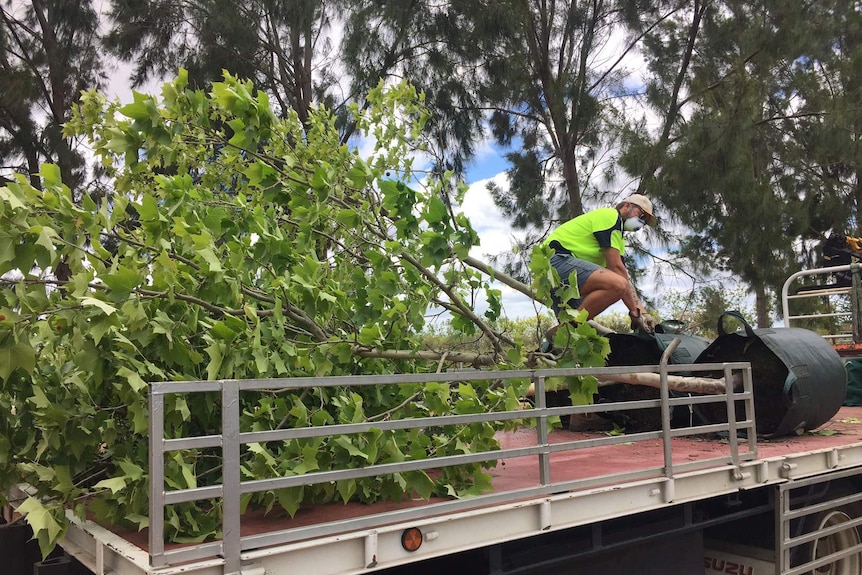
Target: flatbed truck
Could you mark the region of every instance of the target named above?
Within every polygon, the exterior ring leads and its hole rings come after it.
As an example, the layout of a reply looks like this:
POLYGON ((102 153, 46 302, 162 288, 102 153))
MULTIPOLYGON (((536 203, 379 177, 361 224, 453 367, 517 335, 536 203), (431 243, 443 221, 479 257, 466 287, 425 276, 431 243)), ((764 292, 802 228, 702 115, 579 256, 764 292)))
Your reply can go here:
MULTIPOLYGON (((751 363, 739 361, 670 365, 673 342, 656 365, 507 371, 460 371, 426 374, 159 383, 150 385, 150 527, 140 532, 116 529, 68 514, 71 526, 60 545, 78 568, 97 575, 261 575, 378 573, 388 575, 453 572, 502 575, 555 573, 649 574, 736 573, 745 575, 862 574, 862 407, 842 407, 819 429, 786 436, 765 438, 757 436, 751 363), (479 380, 505 381, 527 377, 535 387, 535 404, 517 411, 257 432, 239 430, 238 397, 261 389, 298 390, 311 386, 362 386, 479 380), (243 481, 238 458, 243 444, 335 433, 359 433, 372 429, 422 428, 516 419, 531 422, 517 431, 498 434, 500 450, 352 469, 324 470, 307 475, 243 481), (493 480, 493 490, 476 497, 412 499, 398 503, 317 505, 301 508, 293 518, 241 512, 240 498, 246 493, 339 480, 486 461, 493 480), (644 373, 656 373, 662 384, 657 399, 548 408, 544 392, 552 377, 644 373), (222 429, 215 435, 167 439, 164 432, 165 399, 169 394, 220 393, 222 401, 222 429), (220 499, 223 515, 222 539, 194 544, 171 544, 164 541, 164 507, 201 499, 220 499), (167 490, 163 478, 166 455, 176 450, 220 447, 224 464, 223 484, 186 490, 167 490), (559 416, 587 419, 629 409, 656 409, 661 423, 659 430, 633 433, 554 428, 559 416), (672 374, 699 372, 743 382, 718 395, 673 395, 666 384, 672 374), (726 422, 672 426, 671 412, 690 411, 710 403, 725 403, 726 422)), ((21 484, 18 495, 25 496, 28 488, 21 484)))

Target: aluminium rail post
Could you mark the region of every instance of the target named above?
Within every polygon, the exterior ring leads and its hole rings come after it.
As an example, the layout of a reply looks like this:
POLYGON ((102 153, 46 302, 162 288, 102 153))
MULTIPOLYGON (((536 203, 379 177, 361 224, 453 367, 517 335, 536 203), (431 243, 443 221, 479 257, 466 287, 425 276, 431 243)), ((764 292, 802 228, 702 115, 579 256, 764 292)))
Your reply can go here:
POLYGON ((164 532, 165 493, 164 452, 164 395, 156 390, 156 384, 149 383, 149 489, 150 493, 149 504, 149 559, 151 567, 163 567, 168 564, 165 555, 164 532))
MULTIPOLYGON (((746 422, 754 422, 756 417, 754 406, 754 394, 751 367, 749 363, 749 367, 741 369, 742 381, 742 393, 747 397, 743 401, 746 422)), ((746 436, 749 453, 756 459, 758 453, 756 425, 753 423, 747 423, 746 432, 746 436)), ((729 368, 725 368, 725 381, 732 381, 732 370, 729 368)))
MULTIPOLYGON (((539 466, 540 484, 544 486, 551 484, 550 461, 550 454, 547 447, 549 442, 549 434, 547 417, 544 413, 538 418, 537 425, 537 440, 538 444, 546 448, 538 455, 539 461, 539 466)), ((547 407, 545 384, 545 376, 540 376, 535 378, 534 395, 536 409, 544 411, 547 407)))
POLYGON ((682 341, 676 336, 664 351, 661 357, 659 366, 660 376, 660 405, 663 435, 664 464, 665 477, 670 480, 673 476, 672 448, 670 430, 671 427, 670 416, 668 378, 668 366, 669 360, 673 353, 682 341))
POLYGON ((221 382, 222 388, 222 432, 223 442, 222 516, 223 529, 222 546, 225 575, 241 575, 241 517, 240 435, 239 382, 235 380, 225 380, 221 382))
POLYGON ((740 480, 740 465, 739 452, 738 429, 736 417, 736 400, 734 396, 734 386, 732 382, 731 370, 726 367, 724 371, 725 383, 725 392, 728 429, 728 438, 730 449, 730 457, 735 470, 735 477, 740 480))
POLYGON ((785 542, 789 537, 789 524, 785 520, 785 515, 790 512, 790 495, 789 490, 779 488, 777 490, 777 501, 775 501, 774 524, 774 528, 775 568, 775 573, 779 575, 784 573, 790 566, 791 547, 785 546, 785 542))

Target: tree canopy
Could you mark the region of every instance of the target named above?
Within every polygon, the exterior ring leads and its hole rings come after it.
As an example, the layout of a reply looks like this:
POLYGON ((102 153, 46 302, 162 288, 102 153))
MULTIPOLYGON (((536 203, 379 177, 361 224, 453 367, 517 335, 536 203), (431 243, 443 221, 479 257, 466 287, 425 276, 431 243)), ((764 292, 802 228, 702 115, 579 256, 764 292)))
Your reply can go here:
POLYGON ((0 93, 0 167, 5 171, 27 174, 34 186, 39 187, 39 165, 43 162, 55 163, 59 168, 65 184, 78 193, 85 178, 83 153, 61 131, 81 90, 101 87, 105 77, 104 61, 101 57, 98 33, 99 18, 91 2, 56 2, 52 0, 35 0, 28 3, 5 2, 0 11, 0 65, 4 78, 0 93))
MULTIPOLYGON (((407 79, 424 94, 431 114, 423 129, 430 176, 442 182, 440 196, 447 205, 455 201, 456 184, 490 140, 508 161, 507 185, 489 187, 494 199, 512 225, 526 229, 525 250, 557 223, 593 206, 613 204, 635 189, 654 198, 664 225, 650 233, 646 245, 677 247, 669 259, 679 268, 703 278, 721 269, 749 286, 758 301, 758 324, 768 324, 778 281, 791 269, 815 261, 817 243, 831 231, 858 234, 858 188, 855 183, 858 18, 853 1, 837 0, 792 6, 776 0, 703 2, 628 0, 598 2, 462 2, 451 4, 374 0, 231 3, 218 0, 111 2, 101 27, 91 5, 44 0, 5 7, 2 47, 8 79, 0 108, 7 119, 0 132, 6 177, 14 171, 36 179, 41 161, 59 164, 66 185, 77 191, 82 181, 82 150, 57 132, 80 87, 99 85, 107 65, 97 50, 102 46, 132 66, 136 83, 187 68, 191 87, 205 87, 226 69, 268 93, 277 117, 296 113, 303 124, 314 105, 330 109, 344 143, 357 134, 352 104, 362 111, 366 93, 380 82, 407 79), (755 220, 772 226, 754 242, 738 241, 755 220), (760 206, 775 206, 775 219, 760 206)), ((508 269, 522 280, 530 276, 522 261, 503 253, 508 269)), ((102 181, 103 193, 113 193, 108 182, 102 181)))
POLYGON ((756 2, 696 2, 662 25, 644 46, 652 75, 644 99, 664 120, 662 131, 652 134, 645 124, 628 134, 621 166, 640 179, 640 190, 661 202, 671 217, 686 227, 677 252, 700 277, 720 269, 731 273, 755 294, 758 325, 768 326, 784 279, 803 265, 813 266, 815 247, 833 231, 857 230, 858 206, 854 170, 855 145, 842 139, 856 132, 844 98, 851 93, 848 75, 859 42, 850 40, 859 24, 854 4, 841 1, 803 5, 763 0, 756 2), (680 61, 689 62, 688 71, 672 83, 665 70, 676 70, 680 61), (843 147, 838 164, 833 145, 843 147), (671 117, 665 111, 675 109, 681 112, 671 117))

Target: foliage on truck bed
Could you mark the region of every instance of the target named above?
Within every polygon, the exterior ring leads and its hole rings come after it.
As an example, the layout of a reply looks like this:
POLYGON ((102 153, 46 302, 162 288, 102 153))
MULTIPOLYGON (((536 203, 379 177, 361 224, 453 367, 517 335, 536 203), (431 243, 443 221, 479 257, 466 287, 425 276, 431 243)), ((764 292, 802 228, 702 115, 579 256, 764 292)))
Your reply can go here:
MULTIPOLYGON (((106 172, 110 188, 95 184, 74 199, 53 165, 42 166, 42 191, 21 178, 0 189, 0 268, 5 286, 0 293, 0 488, 0 500, 13 483, 28 482, 38 494, 21 506, 46 550, 63 534, 67 506, 109 522, 147 526, 147 391, 149 382, 432 371, 470 359, 473 365, 522 366, 525 355, 519 343, 494 327, 500 315, 500 294, 489 277, 461 263, 479 238, 464 215, 454 210, 467 188, 444 177, 421 185, 412 165, 426 116, 419 96, 406 84, 373 91, 357 127, 370 135, 375 149, 364 156, 340 143, 331 114, 321 109, 302 122, 292 110, 273 110, 265 94, 229 75, 208 92, 190 89, 183 73, 163 88, 161 100, 138 93, 130 104, 108 103, 99 93, 86 93, 67 128, 67 136, 86 138, 106 172), (455 350, 422 350, 421 344, 427 313, 448 312, 455 330, 488 341, 491 352, 463 357, 455 350)), ((368 389, 310 388, 296 394, 260 393, 243 400, 243 431, 514 408, 526 388, 480 384, 403 386, 368 389)), ((320 469, 496 449, 495 426, 489 423, 436 433, 382 432, 247 447, 241 459, 245 478, 307 473, 320 469)), ((307 502, 469 494, 487 488, 488 480, 479 464, 446 469, 433 477, 421 472, 363 479, 347 484, 262 493, 246 499, 245 504, 293 513, 307 502)), ((218 396, 172 397, 167 414, 166 436, 210 434, 221 424, 218 396)), ((220 453, 203 449, 173 454, 165 464, 168 488, 195 487, 220 480, 220 453)), ((172 505, 166 517, 170 538, 179 541, 217 535, 219 505, 172 505)), ((583 327, 573 334, 580 363, 600 366, 608 343, 583 327)), ((539 262, 537 292, 546 293, 557 277, 539 262)))

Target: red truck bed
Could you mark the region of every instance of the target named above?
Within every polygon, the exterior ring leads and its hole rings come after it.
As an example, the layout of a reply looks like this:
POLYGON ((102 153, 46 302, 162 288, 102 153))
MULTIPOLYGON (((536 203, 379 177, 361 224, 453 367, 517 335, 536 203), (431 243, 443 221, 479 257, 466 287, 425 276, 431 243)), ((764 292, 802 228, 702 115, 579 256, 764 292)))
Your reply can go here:
MULTIPOLYGON (((551 479, 554 483, 662 467, 663 447, 661 439, 654 439, 551 454, 551 479)), ((843 407, 830 421, 816 430, 802 435, 757 440, 758 460, 793 456, 813 452, 828 452, 833 449, 862 443, 862 407, 843 407)), ((242 522, 243 536, 344 520, 412 507, 425 506, 445 500, 437 497, 431 501, 417 500, 378 503, 371 505, 358 503, 318 505, 300 510, 293 519, 276 512, 267 515, 260 511, 245 513, 242 522)), ((496 492, 515 490, 541 485, 535 456, 501 459, 490 472, 496 492)), ((719 457, 728 450, 728 439, 710 435, 673 438, 673 463, 694 463, 719 457)), ((549 442, 553 444, 605 436, 603 420, 593 415, 581 431, 557 430, 550 433, 549 442)), ((498 435, 502 448, 509 448, 537 445, 535 429, 524 429, 516 432, 498 435)), ((113 529, 116 533, 146 551, 148 532, 113 529)), ((746 452, 746 443, 740 442, 740 452, 746 452)))

